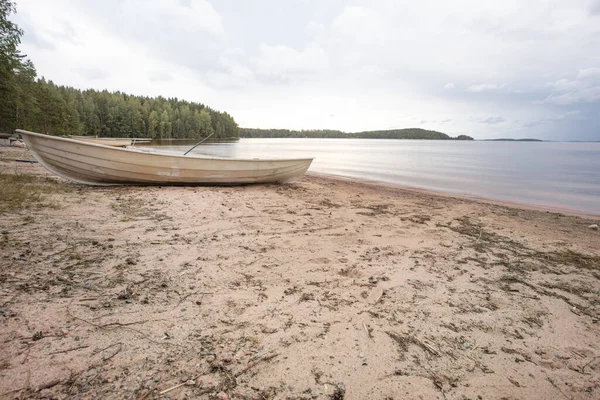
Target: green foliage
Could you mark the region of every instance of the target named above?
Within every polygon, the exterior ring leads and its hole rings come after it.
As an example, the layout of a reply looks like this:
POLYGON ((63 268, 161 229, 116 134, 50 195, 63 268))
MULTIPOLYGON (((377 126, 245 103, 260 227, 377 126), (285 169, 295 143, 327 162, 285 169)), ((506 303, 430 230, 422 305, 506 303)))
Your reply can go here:
POLYGON ((29 114, 29 109, 33 108, 31 101, 31 94, 32 88, 29 84, 36 74, 32 63, 23 56, 18 49, 23 32, 12 22, 8 19, 11 14, 16 12, 15 4, 11 1, 5 0, 0 0, 0 130, 9 130, 29 114))
POLYGON ((20 39, 23 33, 18 27, 18 26, 9 20, 8 18, 11 14, 16 12, 16 8, 14 2, 6 0, 0 0, 0 56, 2 59, 13 60, 22 58, 18 50, 18 46, 20 43, 20 39))
POLYGON ((441 132, 416 128, 390 130, 368 131, 350 133, 334 130, 307 130, 297 131, 282 129, 262 129, 240 128, 240 137, 251 138, 359 138, 382 139, 416 139, 439 140, 473 140, 471 136, 463 135, 453 138, 446 134, 441 132))
POLYGON ((184 101, 173 98, 134 96, 119 92, 88 90, 83 91, 69 87, 55 85, 52 81, 47 81, 43 78, 36 80, 36 72, 32 63, 21 55, 18 49, 23 32, 8 17, 16 11, 15 4, 7 0, 0 0, 0 131, 10 132, 18 128, 54 135, 84 135, 114 137, 184 138, 202 138, 215 131, 215 138, 239 138, 239 129, 237 124, 228 113, 216 111, 202 104, 184 101))
POLYGON ((42 78, 36 81, 26 81, 18 87, 24 92, 22 110, 18 121, 13 119, 11 124, 0 128, 9 131, 18 128, 54 135, 87 135, 107 137, 144 137, 164 139, 177 138, 202 138, 216 130, 215 138, 239 138, 239 128, 233 118, 227 113, 215 111, 201 104, 179 100, 175 98, 166 99, 162 97, 154 98, 129 95, 119 92, 88 90, 82 91, 69 87, 55 85, 52 81, 46 81, 42 78))

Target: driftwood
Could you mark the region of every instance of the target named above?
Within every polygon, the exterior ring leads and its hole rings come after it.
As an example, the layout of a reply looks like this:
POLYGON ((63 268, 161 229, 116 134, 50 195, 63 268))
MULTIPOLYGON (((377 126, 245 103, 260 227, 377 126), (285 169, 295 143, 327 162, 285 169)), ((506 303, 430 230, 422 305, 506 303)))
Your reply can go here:
POLYGON ((280 353, 277 353, 273 354, 264 356, 253 362, 249 363, 246 367, 236 374, 235 373, 235 377, 239 376, 245 373, 249 370, 254 367, 261 362, 264 361, 272 359, 278 356, 279 354, 280 353))

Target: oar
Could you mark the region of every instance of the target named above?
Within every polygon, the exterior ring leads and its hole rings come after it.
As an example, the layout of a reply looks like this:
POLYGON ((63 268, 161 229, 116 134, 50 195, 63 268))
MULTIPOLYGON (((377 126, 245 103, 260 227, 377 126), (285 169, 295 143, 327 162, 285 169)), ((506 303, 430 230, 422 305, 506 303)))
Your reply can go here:
POLYGON ((186 152, 183 154, 186 155, 190 152, 195 148, 201 144, 212 136, 213 136, 215 132, 212 133, 201 141, 195 145, 186 152))

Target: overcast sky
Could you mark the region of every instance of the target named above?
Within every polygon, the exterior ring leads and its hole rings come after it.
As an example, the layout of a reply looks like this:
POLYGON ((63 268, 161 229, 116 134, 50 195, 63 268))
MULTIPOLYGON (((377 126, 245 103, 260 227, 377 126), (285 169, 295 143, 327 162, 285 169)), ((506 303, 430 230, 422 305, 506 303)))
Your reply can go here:
POLYGON ((600 0, 510 0, 492 1, 470 0, 370 0, 51 0, 17 0, 18 14, 13 18, 25 32, 21 48, 36 65, 39 74, 61 85, 108 90, 143 95, 173 97, 200 102, 231 114, 242 127, 306 129, 319 128, 353 131, 416 127, 439 130, 453 135, 466 134, 479 138, 532 137, 556 140, 600 140, 600 0))

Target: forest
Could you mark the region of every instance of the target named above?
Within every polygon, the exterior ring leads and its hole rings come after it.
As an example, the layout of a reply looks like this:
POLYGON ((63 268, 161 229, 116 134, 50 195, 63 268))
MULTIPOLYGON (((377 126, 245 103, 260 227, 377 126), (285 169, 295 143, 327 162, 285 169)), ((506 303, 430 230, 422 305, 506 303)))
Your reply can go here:
POLYGON ((119 92, 98 91, 90 89, 84 91, 69 87, 56 85, 52 82, 38 77, 34 65, 18 49, 23 32, 18 26, 9 20, 9 16, 16 11, 15 4, 7 0, 0 0, 0 132, 11 132, 18 128, 54 135, 88 135, 108 137, 130 137, 166 139, 171 138, 200 138, 215 132, 215 138, 239 138, 239 129, 234 119, 225 112, 218 112, 202 104, 172 98, 135 96, 119 92))
POLYGON ((473 140, 472 136, 460 135, 456 137, 452 137, 444 133, 436 131, 417 128, 387 130, 367 131, 349 133, 336 130, 300 130, 300 131, 284 129, 260 129, 240 128, 240 137, 249 138, 357 138, 380 139, 415 139, 438 140, 473 140))

